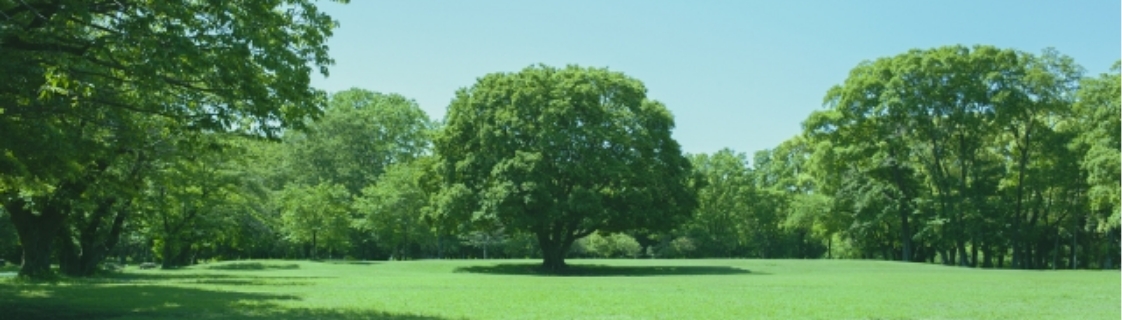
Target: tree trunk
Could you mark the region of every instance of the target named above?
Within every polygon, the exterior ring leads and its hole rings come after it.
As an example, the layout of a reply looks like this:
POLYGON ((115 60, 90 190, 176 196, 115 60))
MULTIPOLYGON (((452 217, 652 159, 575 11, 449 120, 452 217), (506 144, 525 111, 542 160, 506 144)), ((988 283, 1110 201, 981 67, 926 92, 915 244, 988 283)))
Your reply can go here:
POLYGON ((542 246, 543 259, 543 263, 542 267, 546 270, 555 272, 563 269, 567 266, 564 261, 564 255, 560 253, 560 249, 556 246, 542 246))
MULTIPOLYGON (((1013 255, 1011 261, 1014 268, 1026 269, 1024 262, 1025 239, 1021 225, 1023 217, 1024 185, 1027 164, 1029 156, 1029 150, 1031 122, 1027 126, 1024 135, 1024 143, 1021 150, 1018 161, 1018 171, 1015 208, 1014 213, 1014 222, 1012 225, 1013 255)), ((1015 137, 1020 138, 1017 134, 1017 130, 1013 130, 1015 137)))
MULTIPOLYGON (((1071 256, 1070 265, 1070 269, 1078 269, 1078 257, 1077 253, 1078 243, 1078 233, 1079 235, 1078 225, 1074 225, 1072 229, 1072 240, 1070 248, 1071 256)), ((1077 223, 1078 219, 1077 219, 1072 223, 1077 223)))
POLYGON ((832 240, 833 236, 831 235, 827 240, 827 259, 832 259, 832 240))
POLYGON ((965 236, 965 228, 963 215, 961 212, 956 214, 958 223, 958 227, 955 233, 956 234, 955 245, 957 251, 958 261, 958 266, 970 266, 969 258, 967 254, 965 236))
POLYGON ((72 227, 65 225, 60 228, 57 239, 58 243, 58 253, 59 271, 63 274, 70 276, 81 276, 81 257, 82 253, 79 245, 75 244, 72 227))
POLYGON ((47 278, 51 275, 50 265, 52 250, 52 245, 64 223, 64 214, 56 208, 48 207, 41 213, 37 215, 31 212, 24 200, 17 199, 4 204, 5 209, 9 214, 18 236, 22 250, 22 263, 19 272, 19 276, 37 279, 47 278))
POLYGON ((1059 228, 1056 228, 1056 233, 1052 250, 1052 258, 1051 269, 1056 270, 1059 262, 1058 260, 1060 248, 1059 243, 1060 233, 1059 228))
POLYGON ((983 260, 981 267, 984 268, 993 268, 994 266, 993 260, 994 260, 992 248, 988 246, 982 246, 981 248, 983 260))
POLYGON ((553 239, 543 232, 538 232, 539 243, 543 256, 543 262, 542 266, 544 270, 551 272, 558 272, 566 268, 567 266, 564 260, 566 253, 567 246, 563 245, 563 239, 553 239))
POLYGON ((971 250, 970 267, 977 267, 978 265, 978 252, 979 246, 977 242, 976 241, 972 241, 971 246, 971 250))
POLYGON ((170 239, 164 239, 162 250, 162 255, 163 259, 161 265, 161 269, 170 269, 174 268, 173 246, 170 239))
POLYGON ((317 258, 317 232, 313 231, 312 234, 312 241, 311 256, 311 260, 316 260, 317 258))
POLYGON ((912 239, 911 230, 909 222, 910 208, 909 204, 910 198, 907 186, 903 177, 902 171, 899 166, 900 162, 897 157, 895 148, 889 148, 890 156, 893 160, 892 167, 892 171, 896 186, 900 190, 901 198, 897 200, 900 205, 899 217, 901 224, 900 237, 902 248, 902 255, 901 260, 908 262, 912 261, 912 239))
POLYGON ((441 233, 438 229, 437 244, 437 258, 439 259, 443 259, 444 257, 444 250, 443 243, 444 245, 443 237, 443 233, 441 233))
POLYGON ((96 273, 98 264, 102 262, 110 250, 114 248, 118 241, 127 212, 122 210, 115 215, 110 226, 110 230, 106 232, 101 228, 103 220, 111 213, 117 199, 107 199, 100 202, 90 218, 88 224, 75 228, 79 233, 76 239, 70 226, 63 226, 60 230, 59 238, 60 244, 59 253, 60 271, 68 276, 81 277, 91 276, 96 273), (104 233, 105 237, 99 236, 104 233))

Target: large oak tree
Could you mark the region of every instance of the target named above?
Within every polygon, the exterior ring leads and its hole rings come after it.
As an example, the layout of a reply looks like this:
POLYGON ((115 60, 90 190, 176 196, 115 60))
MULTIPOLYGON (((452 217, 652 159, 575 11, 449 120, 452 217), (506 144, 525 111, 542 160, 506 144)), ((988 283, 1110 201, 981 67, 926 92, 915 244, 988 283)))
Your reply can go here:
POLYGON ((646 231, 669 229, 687 219, 696 205, 696 188, 690 181, 691 165, 670 133, 674 125, 672 116, 662 104, 646 98, 646 89, 640 81, 605 69, 576 67, 556 68, 539 65, 514 73, 492 73, 481 78, 471 87, 458 91, 448 110, 445 130, 433 142, 441 159, 446 191, 456 197, 467 198, 467 210, 447 214, 462 221, 495 221, 509 230, 534 234, 542 249, 545 270, 558 270, 565 267, 564 258, 574 241, 595 232, 646 231))

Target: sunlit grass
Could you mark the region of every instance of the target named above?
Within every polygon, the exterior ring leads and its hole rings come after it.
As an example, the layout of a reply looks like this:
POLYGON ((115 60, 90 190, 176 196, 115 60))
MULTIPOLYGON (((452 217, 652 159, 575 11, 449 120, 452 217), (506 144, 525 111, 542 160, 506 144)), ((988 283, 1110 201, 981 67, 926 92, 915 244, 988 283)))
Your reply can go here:
POLYGON ((1045 271, 977 270, 930 265, 869 261, 803 260, 573 260, 574 268, 560 276, 540 273, 532 260, 476 261, 340 262, 252 261, 202 265, 175 271, 125 269, 124 273, 92 279, 65 279, 48 285, 6 279, 0 281, 0 318, 109 319, 211 318, 218 319, 301 319, 305 318, 380 319, 747 319, 759 318, 882 319, 1117 319, 1122 317, 1119 271, 1045 271))

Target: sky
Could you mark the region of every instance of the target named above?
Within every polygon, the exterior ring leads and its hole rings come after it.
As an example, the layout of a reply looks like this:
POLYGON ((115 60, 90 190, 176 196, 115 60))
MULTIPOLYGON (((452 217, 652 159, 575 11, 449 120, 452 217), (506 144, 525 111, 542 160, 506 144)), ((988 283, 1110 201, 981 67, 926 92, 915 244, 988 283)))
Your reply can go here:
POLYGON ((813 110, 820 110, 827 89, 844 81, 850 70, 862 61, 897 55, 912 49, 926 49, 949 45, 989 45, 1035 53, 1050 46, 1076 60, 1091 76, 1105 73, 1122 54, 1119 0, 1023 1, 823 1, 400 1, 352 0, 350 4, 320 2, 320 7, 340 23, 328 44, 335 63, 328 77, 314 76, 312 86, 331 92, 354 88, 400 94, 414 100, 435 120, 442 119, 456 89, 472 86, 478 77, 495 72, 515 72, 532 65, 606 67, 644 82, 648 98, 663 102, 676 117, 673 136, 687 153, 711 153, 726 148, 749 154, 774 147, 801 132, 801 123, 813 110))

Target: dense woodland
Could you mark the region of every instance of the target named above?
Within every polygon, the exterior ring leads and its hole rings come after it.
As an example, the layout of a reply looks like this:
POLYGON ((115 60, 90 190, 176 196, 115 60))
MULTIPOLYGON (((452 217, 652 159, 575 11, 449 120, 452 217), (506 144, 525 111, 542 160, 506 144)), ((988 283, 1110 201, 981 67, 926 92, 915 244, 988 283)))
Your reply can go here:
POLYGON ((313 67, 324 74, 331 63, 325 41, 334 25, 308 1, 289 1, 281 7, 172 1, 164 6, 131 1, 0 1, 0 205, 0 258, 24 265, 21 275, 48 275, 51 263, 72 277, 94 274, 104 263, 160 262, 164 268, 233 259, 427 259, 546 258, 550 256, 596 258, 712 258, 882 259, 989 268, 1118 268, 1120 260, 1120 65, 1104 73, 1089 72, 1051 48, 1038 54, 986 46, 950 46, 910 51, 857 64, 845 81, 824 93, 824 107, 805 118, 802 133, 771 149, 748 154, 735 150, 683 155, 669 134, 675 124, 667 108, 649 98, 640 81, 603 69, 530 67, 520 72, 488 74, 458 92, 444 121, 434 121, 409 97, 359 88, 327 94, 308 86, 313 67), (538 226, 571 223, 570 228, 544 230, 538 226))

